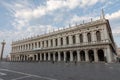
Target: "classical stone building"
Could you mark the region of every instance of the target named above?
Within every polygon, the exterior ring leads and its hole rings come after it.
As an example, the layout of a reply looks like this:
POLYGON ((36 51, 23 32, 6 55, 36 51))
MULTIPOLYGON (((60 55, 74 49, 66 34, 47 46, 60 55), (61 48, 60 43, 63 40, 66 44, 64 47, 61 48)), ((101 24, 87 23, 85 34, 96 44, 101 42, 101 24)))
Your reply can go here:
POLYGON ((104 14, 102 14, 100 19, 86 23, 85 23, 57 31, 51 32, 47 34, 42 35, 26 39, 13 42, 12 43, 11 61, 59 61, 68 61, 73 62, 71 61, 84 62, 91 62, 89 61, 96 62, 106 62, 104 61, 110 62, 114 62, 116 59, 116 51, 114 41, 112 34, 111 28, 108 20, 104 18, 104 14))

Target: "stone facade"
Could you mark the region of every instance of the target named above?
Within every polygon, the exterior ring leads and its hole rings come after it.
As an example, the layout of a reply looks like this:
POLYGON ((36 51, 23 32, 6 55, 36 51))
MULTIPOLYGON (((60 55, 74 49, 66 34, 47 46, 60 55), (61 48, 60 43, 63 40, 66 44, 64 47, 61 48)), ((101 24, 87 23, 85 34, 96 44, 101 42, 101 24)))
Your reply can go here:
POLYGON ((71 62, 75 61, 80 62, 103 62, 107 61, 108 63, 113 62, 116 60, 116 54, 114 40, 112 34, 111 27, 110 29, 109 21, 106 19, 103 18, 98 20, 85 23, 64 29, 56 31, 46 34, 30 38, 18 41, 12 42, 12 48, 11 57, 11 61, 59 61, 57 62, 62 61, 68 62, 67 61, 71 62))

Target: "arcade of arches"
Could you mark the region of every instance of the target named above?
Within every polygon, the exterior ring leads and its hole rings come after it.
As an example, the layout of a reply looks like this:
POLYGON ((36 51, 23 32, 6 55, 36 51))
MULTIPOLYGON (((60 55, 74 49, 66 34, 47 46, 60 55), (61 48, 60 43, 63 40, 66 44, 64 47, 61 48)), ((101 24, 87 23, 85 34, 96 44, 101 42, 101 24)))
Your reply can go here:
POLYGON ((70 61, 76 61, 81 62, 79 61, 92 62, 105 61, 106 59, 104 49, 91 49, 89 50, 78 50, 68 51, 64 51, 52 52, 40 53, 28 55, 22 55, 22 54, 16 57, 14 55, 13 58, 14 56, 13 61, 65 61, 70 62, 68 61, 72 62, 70 61))

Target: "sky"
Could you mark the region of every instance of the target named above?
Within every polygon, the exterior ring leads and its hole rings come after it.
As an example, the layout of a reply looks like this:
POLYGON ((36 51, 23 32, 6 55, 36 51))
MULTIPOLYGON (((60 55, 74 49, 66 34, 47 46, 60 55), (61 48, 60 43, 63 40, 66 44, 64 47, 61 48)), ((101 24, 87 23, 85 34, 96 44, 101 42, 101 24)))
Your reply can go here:
MULTIPOLYGON (((101 10, 102 8, 104 11, 106 20, 107 19, 109 19, 112 30, 112 31, 114 38, 115 41, 118 47, 120 47, 120 5, 120 0, 0 0, 0 41, 1 43, 4 39, 6 42, 4 54, 4 58, 7 55, 11 52, 11 45, 12 41, 22 40, 23 39, 34 36, 40 35, 51 32, 56 30, 66 28, 70 26, 68 25, 74 26, 74 25, 82 23, 84 19, 85 24, 91 20, 91 17, 93 21, 94 21, 100 18, 101 10)), ((0 46, 0 52, 1 50, 1 44, 0 46)))

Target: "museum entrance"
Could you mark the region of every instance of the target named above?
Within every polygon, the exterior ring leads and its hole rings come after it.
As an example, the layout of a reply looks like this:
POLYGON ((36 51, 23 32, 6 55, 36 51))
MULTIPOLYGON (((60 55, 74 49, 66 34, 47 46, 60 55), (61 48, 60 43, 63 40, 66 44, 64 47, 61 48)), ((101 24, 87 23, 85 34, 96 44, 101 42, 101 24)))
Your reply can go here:
POLYGON ((92 62, 94 61, 94 54, 93 50, 89 50, 88 53, 89 57, 89 61, 92 62))
POLYGON ((68 50, 66 53, 66 61, 70 61, 70 52, 68 50))
POLYGON ((98 60, 101 61, 105 61, 104 51, 101 49, 97 51, 98 55, 98 60))
POLYGON ((84 51, 80 51, 80 55, 81 61, 85 61, 85 52, 84 51))

